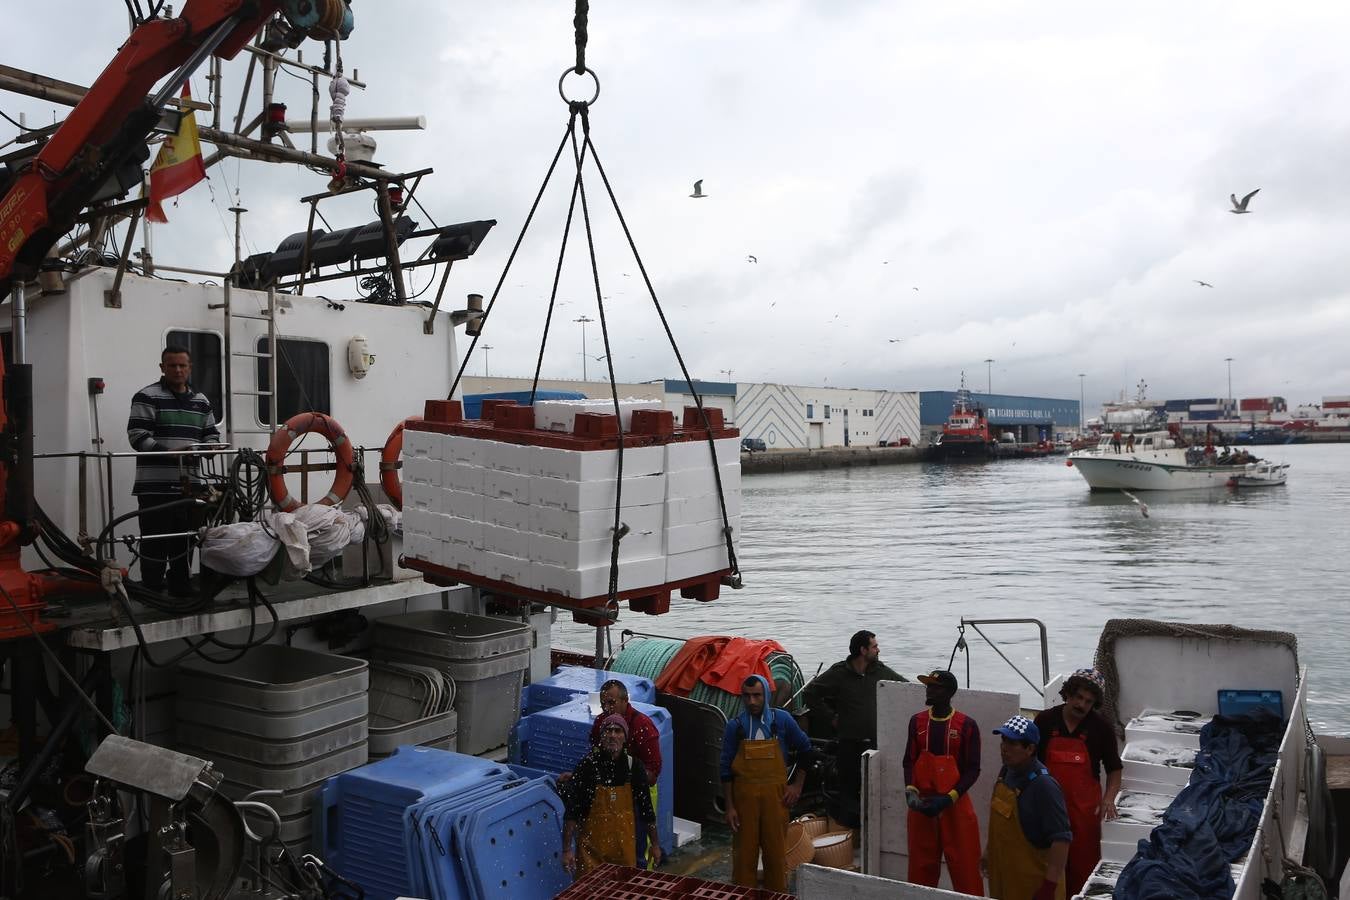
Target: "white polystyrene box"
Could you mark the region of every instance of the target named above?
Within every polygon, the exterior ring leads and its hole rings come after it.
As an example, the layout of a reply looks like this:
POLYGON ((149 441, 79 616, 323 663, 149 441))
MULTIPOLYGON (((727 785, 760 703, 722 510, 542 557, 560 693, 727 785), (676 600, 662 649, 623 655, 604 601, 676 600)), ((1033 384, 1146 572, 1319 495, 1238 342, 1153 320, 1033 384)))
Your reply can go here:
POLYGON ((450 489, 446 489, 442 492, 440 512, 453 516, 478 521, 484 521, 484 506, 485 498, 479 493, 450 489))
MULTIPOLYGON (((574 481, 588 481, 616 477, 618 469, 618 450, 570 450, 548 447, 535 447, 527 463, 530 474, 574 481)), ((632 447, 623 451, 623 477, 663 473, 664 464, 664 447, 632 447)))
MULTIPOLYGON (((616 480, 580 482, 538 477, 531 480, 530 504, 561 508, 574 511, 584 511, 608 508, 612 510, 616 503, 616 480)), ((642 506, 664 502, 665 497, 665 475, 647 475, 643 476, 624 477, 620 500, 622 507, 642 506)))
POLYGON ((483 549, 483 522, 465 519, 455 516, 446 516, 444 536, 446 540, 466 545, 475 549, 483 549))
POLYGON ((463 463, 446 463, 443 475, 443 487, 454 490, 478 494, 483 493, 484 477, 487 470, 480 466, 463 463))
POLYGON ((481 552, 479 563, 480 568, 471 570, 489 579, 520 585, 526 585, 531 566, 528 560, 508 554, 486 551, 481 552))
MULTIPOLYGON (((585 541, 574 541, 531 533, 529 543, 529 555, 532 560, 547 565, 578 569, 584 569, 599 565, 606 565, 610 562, 612 542, 608 537, 585 541)), ((663 536, 660 531, 650 532, 629 531, 620 542, 620 560, 646 559, 662 555, 663 536)))
MULTIPOLYGON (((665 526, 670 527, 692 524, 722 517, 722 507, 716 494, 707 494, 700 497, 669 499, 665 505, 665 526)), ((728 517, 739 517, 741 510, 741 495, 739 490, 725 492, 723 496, 728 517)))
POLYGON ((508 498, 484 497, 480 499, 482 506, 481 521, 491 525, 500 526, 522 531, 530 531, 530 506, 508 498))
POLYGON ((526 473, 528 461, 532 447, 498 441, 483 441, 481 465, 489 469, 514 473, 526 473))
MULTIPOLYGON (((614 522, 613 508, 578 511, 531 504, 529 508, 529 532, 579 541, 607 538, 611 533, 614 522)), ((621 510, 620 521, 634 531, 660 531, 664 526, 664 505, 659 503, 640 506, 626 506, 621 510)))
POLYGON ((440 512, 440 489, 428 485, 415 482, 405 481, 403 485, 403 506, 405 510, 413 509, 431 512, 440 512))
POLYGON ((406 558, 426 561, 430 561, 429 556, 430 539, 423 534, 404 529, 403 554, 406 558))
POLYGON ((402 522, 405 534, 415 534, 423 536, 430 536, 436 527, 434 519, 436 514, 428 510, 422 509, 404 509, 402 522))
POLYGON ((725 544, 717 546, 674 554, 668 554, 666 558, 666 581, 673 582, 727 569, 728 565, 725 544))
MULTIPOLYGON (((612 399, 583 399, 579 400, 540 400, 535 403, 535 425, 538 429, 563 432, 569 434, 573 433, 576 415, 581 412, 590 413, 613 414, 615 405, 612 399)), ((619 399, 620 421, 622 429, 625 433, 631 430, 632 412, 637 409, 662 409, 662 401, 634 399, 619 399)))
MULTIPOLYGON (((584 569, 567 569, 535 562, 530 575, 541 590, 559 594, 572 599, 583 599, 602 596, 608 593, 609 563, 584 569)), ((664 582, 665 559, 661 557, 621 562, 618 568, 618 588, 620 592, 659 585, 664 582)))
MULTIPOLYGON (((724 524, 721 518, 704 522, 670 527, 665 530, 665 545, 667 554, 675 554, 722 545, 726 542, 723 531, 724 524)), ((739 537, 740 521, 739 517, 730 517, 727 522, 733 530, 733 542, 739 537)))
MULTIPOLYGON (((665 445, 665 466, 667 473, 694 468, 710 468, 712 457, 706 438, 672 443, 665 445)), ((739 463, 740 457, 739 438, 721 438, 714 441, 718 463, 724 465, 730 463, 739 463)))
POLYGON ((403 462, 402 473, 402 479, 404 483, 422 484, 440 488, 442 483, 442 464, 439 460, 427 457, 416 456, 405 458, 403 462))
POLYGON ((478 438, 467 437, 459 435, 446 435, 443 442, 441 457, 446 461, 478 466, 483 466, 484 445, 492 443, 478 438))
POLYGON ((529 503, 532 492, 531 484, 535 479, 529 475, 492 469, 485 469, 482 493, 486 498, 503 498, 522 503, 529 503))
POLYGON ((483 547, 485 551, 524 558, 528 558, 530 551, 530 535, 526 532, 490 524, 482 525, 483 547))
POLYGON ((403 435, 403 443, 402 454, 405 459, 411 457, 423 457, 440 458, 443 434, 435 432, 405 429, 403 435))
MULTIPOLYGON (((708 466, 703 468, 689 469, 668 473, 666 499, 676 499, 718 494, 718 490, 712 467, 708 466)), ((732 464, 724 464, 720 466, 722 492, 739 491, 741 470, 739 462, 732 464)))

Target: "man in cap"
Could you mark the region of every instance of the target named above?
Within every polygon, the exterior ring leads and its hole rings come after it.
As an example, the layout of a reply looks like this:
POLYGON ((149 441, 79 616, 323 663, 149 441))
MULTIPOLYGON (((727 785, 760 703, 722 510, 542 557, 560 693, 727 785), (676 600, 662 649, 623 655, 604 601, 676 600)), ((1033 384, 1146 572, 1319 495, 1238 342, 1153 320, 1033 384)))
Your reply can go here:
POLYGON ((647 831, 649 852, 655 866, 662 860, 655 815, 648 792, 644 766, 626 753, 628 726, 621 715, 608 715, 602 719, 600 741, 578 764, 572 776, 565 807, 562 863, 568 870, 580 875, 604 863, 632 866, 636 864, 635 832, 639 822, 647 831))
POLYGON ((799 799, 811 750, 810 740, 787 710, 772 707, 772 688, 765 677, 752 674, 742 685, 743 711, 727 723, 722 746, 721 766, 726 822, 733 831, 733 880, 738 886, 757 887, 757 864, 762 853, 765 889, 786 892, 786 859, 785 836, 789 812, 799 799), (789 781, 788 762, 795 764, 795 772, 789 781))
MULTIPOLYGON (((600 743, 602 722, 610 715, 617 715, 623 718, 628 728, 627 752, 644 767, 653 809, 658 807, 658 780, 663 764, 660 747, 660 733, 652 719, 638 710, 630 703, 627 686, 620 679, 610 679, 601 685, 599 696, 602 712, 593 725, 590 737, 591 745, 596 746, 600 743)), ((644 861, 646 856, 646 829, 639 827, 636 835, 638 862, 644 861)))
POLYGON ((1003 765, 991 799, 986 859, 991 897, 1000 900, 1062 900, 1066 897, 1065 870, 1072 833, 1063 795, 1058 784, 1036 757, 1041 733, 1034 722, 1018 714, 993 731, 1001 737, 1000 752, 1003 765))
POLYGON ((938 887, 942 862, 945 857, 953 890, 973 896, 984 896, 984 883, 979 870, 980 851, 979 822, 968 794, 980 773, 980 736, 977 722, 954 709, 951 702, 959 686, 951 671, 936 670, 917 679, 926 686, 926 709, 911 717, 904 761, 908 820, 909 883, 938 887))
POLYGON ((1079 892, 1100 859, 1101 820, 1116 818, 1115 800, 1120 790, 1123 766, 1114 729, 1098 712, 1104 698, 1105 679, 1096 669, 1087 668, 1075 671, 1063 684, 1059 693, 1065 702, 1038 714, 1034 721, 1040 733, 1038 754, 1063 792, 1073 833, 1067 864, 1066 893, 1071 896, 1079 892), (1106 775, 1105 793, 1100 778, 1104 768, 1106 775))
POLYGON ((879 643, 874 632, 862 630, 854 634, 850 642, 848 658, 836 663, 812 681, 804 690, 804 697, 810 709, 822 711, 832 724, 836 738, 836 769, 840 794, 838 808, 830 810, 833 817, 845 825, 855 829, 860 823, 861 757, 864 752, 877 746, 877 683, 881 681, 902 681, 906 679, 879 661, 879 643))

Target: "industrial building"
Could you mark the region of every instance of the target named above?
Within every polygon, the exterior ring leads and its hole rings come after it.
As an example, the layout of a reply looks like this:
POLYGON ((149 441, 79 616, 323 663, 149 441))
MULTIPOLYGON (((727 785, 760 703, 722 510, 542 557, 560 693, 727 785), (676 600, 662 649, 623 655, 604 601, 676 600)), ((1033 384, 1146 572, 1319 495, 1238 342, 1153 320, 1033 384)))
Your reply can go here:
MULTIPOLYGON (((1000 438, 1006 434, 1012 434, 1015 441, 1025 443, 1046 440, 1063 440, 1078 434, 1080 424, 1080 404, 1078 400, 971 392, 971 399, 983 409, 992 431, 1000 438)), ((922 437, 924 443, 932 443, 941 430, 955 403, 956 391, 925 391, 919 393, 922 437)))

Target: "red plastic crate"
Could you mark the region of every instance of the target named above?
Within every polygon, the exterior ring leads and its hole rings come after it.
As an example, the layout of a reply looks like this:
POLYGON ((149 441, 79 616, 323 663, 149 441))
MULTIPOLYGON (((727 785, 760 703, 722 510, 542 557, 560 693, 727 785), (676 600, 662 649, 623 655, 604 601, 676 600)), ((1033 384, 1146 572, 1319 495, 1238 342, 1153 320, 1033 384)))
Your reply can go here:
POLYGON ((681 897, 696 900, 792 900, 790 894, 707 881, 695 877, 645 871, 625 866, 605 865, 590 872, 556 897, 555 900, 676 900, 681 897))

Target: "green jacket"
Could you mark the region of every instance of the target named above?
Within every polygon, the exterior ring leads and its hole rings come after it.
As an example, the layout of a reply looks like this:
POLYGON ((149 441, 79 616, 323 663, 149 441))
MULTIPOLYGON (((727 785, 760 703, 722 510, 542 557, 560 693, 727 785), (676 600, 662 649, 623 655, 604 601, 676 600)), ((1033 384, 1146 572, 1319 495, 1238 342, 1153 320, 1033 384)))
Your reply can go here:
POLYGON ((837 737, 846 740, 876 740, 876 686, 879 681, 908 681, 880 661, 871 664, 861 676, 854 670, 847 659, 835 664, 813 680, 804 691, 805 702, 813 710, 824 710, 827 719, 838 718, 837 737))

